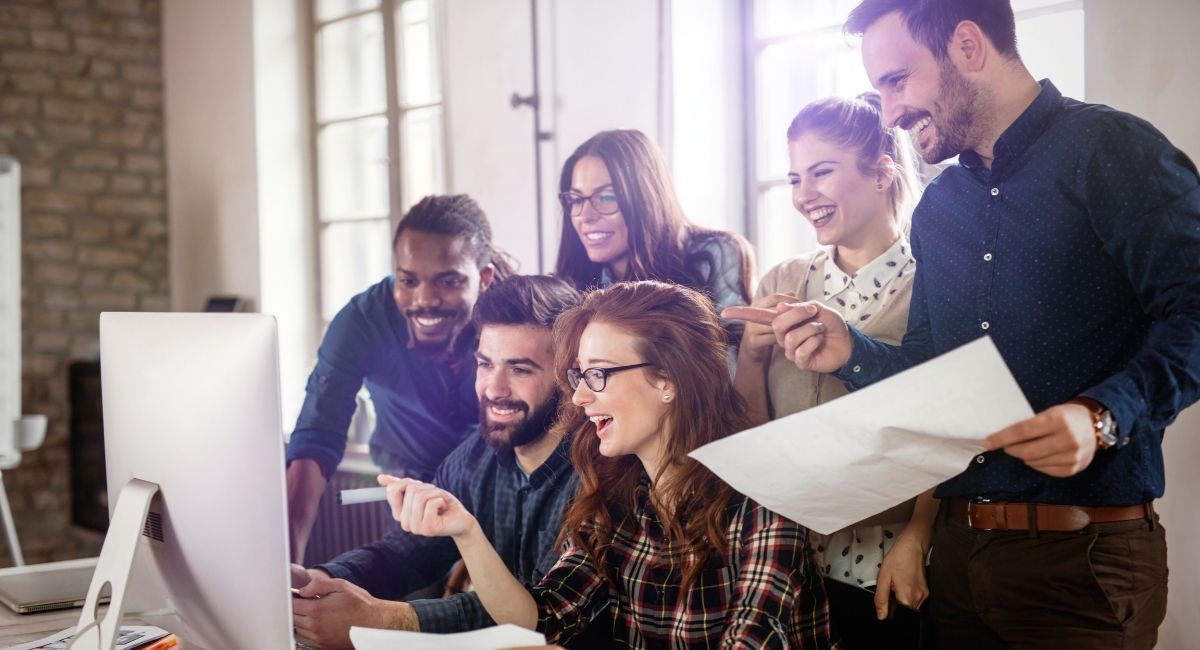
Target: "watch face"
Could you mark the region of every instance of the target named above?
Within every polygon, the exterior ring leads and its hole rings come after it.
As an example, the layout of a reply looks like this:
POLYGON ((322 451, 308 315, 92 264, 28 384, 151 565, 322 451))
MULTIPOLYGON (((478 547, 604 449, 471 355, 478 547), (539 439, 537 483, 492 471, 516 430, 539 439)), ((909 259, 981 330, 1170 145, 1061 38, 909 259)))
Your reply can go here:
POLYGON ((1117 434, 1117 425, 1110 412, 1105 411, 1100 421, 1097 433, 1098 442, 1102 448, 1108 448, 1116 445, 1118 441, 1117 434))

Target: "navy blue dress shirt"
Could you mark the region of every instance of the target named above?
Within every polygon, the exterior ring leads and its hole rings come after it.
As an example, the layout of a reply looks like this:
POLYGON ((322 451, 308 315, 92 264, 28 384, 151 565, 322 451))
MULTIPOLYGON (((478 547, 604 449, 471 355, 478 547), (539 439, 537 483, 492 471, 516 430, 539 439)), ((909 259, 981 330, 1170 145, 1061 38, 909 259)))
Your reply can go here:
POLYGON ((913 216, 912 245, 917 264, 908 331, 899 348, 876 342, 852 329, 853 356, 836 376, 855 389, 986 335, 991 336, 1035 412, 1080 396, 1091 397, 1109 408, 1119 428, 1119 446, 1097 452, 1091 464, 1076 477, 1054 478, 1034 470, 1000 450, 979 456, 963 473, 937 487, 936 496, 1100 506, 1133 505, 1162 496, 1164 477, 1161 443, 1165 427, 1200 395, 1200 183, 1194 163, 1146 121, 1106 106, 1087 104, 1065 97, 1046 79, 1037 98, 998 139, 990 171, 973 152, 966 152, 929 185, 913 216))
MULTIPOLYGON (((472 434, 438 469, 432 483, 455 495, 476 518, 481 528, 511 572, 528 587, 537 584, 558 559, 560 548, 556 543, 564 510, 578 488, 578 479, 569 460, 570 437, 564 438, 546 461, 526 477, 510 448, 493 448, 479 434, 472 434)), ((396 528, 381 540, 343 554, 318 569, 361 586, 376 597, 395 601, 442 578, 460 556, 454 543, 449 537, 421 537, 396 528)), ((412 601, 422 632, 459 632, 495 625, 474 591, 445 598, 412 601)))
POLYGON ((393 277, 388 277, 351 299, 330 324, 319 349, 317 363, 308 380, 305 400, 287 448, 287 462, 301 458, 314 458, 327 478, 332 474, 344 455, 349 425, 356 406, 355 396, 365 384, 375 408, 376 424, 369 443, 372 460, 385 470, 402 470, 404 474, 428 481, 444 458, 464 440, 478 420, 478 405, 475 390, 474 335, 471 331, 462 332, 447 352, 429 352, 411 342, 407 323, 393 299, 393 277))

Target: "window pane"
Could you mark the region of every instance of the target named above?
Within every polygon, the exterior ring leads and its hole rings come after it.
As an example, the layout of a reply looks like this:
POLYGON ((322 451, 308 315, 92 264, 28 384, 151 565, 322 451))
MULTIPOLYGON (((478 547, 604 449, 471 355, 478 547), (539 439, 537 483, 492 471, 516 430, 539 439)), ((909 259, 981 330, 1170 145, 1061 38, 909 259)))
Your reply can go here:
POLYGON ((336 123, 322 128, 318 137, 319 169, 320 219, 324 221, 368 217, 386 217, 389 213, 388 163, 387 146, 387 119, 383 117, 371 117, 353 121, 336 123))
POLYGON ((791 187, 787 185, 771 186, 771 188, 759 194, 757 210, 757 236, 759 273, 763 273, 783 261, 815 249, 819 246, 813 228, 793 207, 791 199, 791 187))
POLYGON ((386 101, 382 22, 380 12, 373 13, 327 25, 319 30, 317 47, 318 105, 318 120, 324 121, 343 116, 385 111, 386 101))
POLYGON ((387 217, 379 220, 347 223, 333 223, 322 228, 320 239, 322 304, 322 317, 326 322, 331 321, 338 311, 354 296, 392 272, 392 263, 390 223, 387 217))
POLYGON ((756 0, 755 5, 756 20, 755 31, 758 38, 767 38, 789 34, 793 34, 833 26, 841 26, 852 9, 858 4, 859 0, 756 0))
POLYGON ((318 0, 317 5, 317 19, 322 21, 329 20, 354 12, 378 7, 380 0, 318 0))
POLYGON ((1084 13, 1082 9, 1074 9, 1017 20, 1018 50, 1022 59, 1036 79, 1050 78, 1064 95, 1078 99, 1084 98, 1085 63, 1084 58, 1084 13))
POLYGON ((787 174, 786 131, 792 119, 804 105, 813 100, 833 95, 851 97, 871 89, 858 50, 844 41, 839 33, 825 36, 799 39, 773 45, 763 49, 757 61, 757 162, 758 180, 781 179, 787 174))
POLYGON ((402 103, 406 105, 419 105, 440 101, 440 72, 438 64, 438 46, 434 7, 431 0, 407 0, 401 7, 397 20, 397 29, 403 49, 400 85, 402 92, 402 103))
POLYGON ((442 132, 442 107, 430 107, 407 112, 404 117, 403 129, 404 191, 403 198, 406 206, 412 205, 426 195, 444 193, 444 158, 442 132))

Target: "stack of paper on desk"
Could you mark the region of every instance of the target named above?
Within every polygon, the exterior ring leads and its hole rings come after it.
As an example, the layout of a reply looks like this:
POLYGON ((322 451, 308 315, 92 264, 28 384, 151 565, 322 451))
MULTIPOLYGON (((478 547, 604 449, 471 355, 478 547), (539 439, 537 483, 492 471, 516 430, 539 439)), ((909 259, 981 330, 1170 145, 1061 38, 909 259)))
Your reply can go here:
POLYGON ((352 627, 350 631, 350 637, 355 650, 394 650, 399 647, 408 650, 498 650, 523 646, 537 646, 546 644, 544 635, 513 625, 501 625, 494 627, 456 634, 435 634, 352 627))
POLYGON ((1033 415, 1032 410, 990 338, 984 338, 841 398, 703 446, 690 454, 733 487, 766 507, 817 532, 827 535, 899 504, 962 472, 980 451, 983 437, 1033 415))

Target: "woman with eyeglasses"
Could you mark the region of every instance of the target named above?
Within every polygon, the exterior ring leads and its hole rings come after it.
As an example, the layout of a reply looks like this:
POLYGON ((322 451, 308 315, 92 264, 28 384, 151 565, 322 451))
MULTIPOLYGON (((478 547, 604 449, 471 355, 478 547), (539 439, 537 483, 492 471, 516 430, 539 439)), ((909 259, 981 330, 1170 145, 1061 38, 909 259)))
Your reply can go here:
MULTIPOLYGON (((775 266, 762 278, 753 306, 775 311, 803 301, 818 301, 842 313, 848 322, 877 339, 898 345, 907 328, 915 261, 907 239, 907 221, 920 189, 915 152, 906 134, 883 125, 876 94, 870 93, 857 99, 829 98, 811 102, 796 115, 787 132, 793 206, 813 226, 821 248, 775 266)), ((892 592, 901 604, 918 609, 928 595, 924 569, 936 506, 930 494, 908 503, 829 536, 814 536, 820 569, 825 576, 835 630, 847 648, 914 648, 919 643, 919 618, 907 610, 889 611, 892 592)), ((750 322, 745 327, 736 367, 735 386, 750 407, 750 418, 757 424, 804 410, 847 394, 846 388, 834 377, 798 369, 783 353, 771 326, 750 322)))
MULTIPOLYGON (((563 210, 563 223, 555 274, 582 290, 608 286, 618 281, 651 279, 677 283, 706 293, 719 311, 728 306, 749 304, 755 271, 753 254, 746 240, 736 234, 702 228, 691 223, 683 212, 661 151, 646 135, 634 129, 599 132, 578 147, 564 163, 560 179, 560 200, 563 210)), ((742 330, 740 324, 726 323, 730 343, 735 345, 742 330)))
POLYGON ((573 398, 562 409, 556 428, 573 436, 571 456, 582 486, 564 517, 562 536, 566 547, 556 565, 529 592, 509 573, 473 518, 451 494, 408 479, 381 478, 400 527, 417 534, 453 537, 485 607, 496 623, 512 623, 544 632, 549 642, 566 644, 595 625, 611 631, 613 647, 830 648, 826 595, 812 562, 807 530, 741 495, 688 455, 691 450, 747 427, 744 407, 726 370, 724 336, 708 299, 691 289, 659 282, 624 282, 590 293, 580 306, 561 315, 555 325, 556 371, 573 398))

